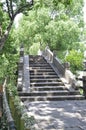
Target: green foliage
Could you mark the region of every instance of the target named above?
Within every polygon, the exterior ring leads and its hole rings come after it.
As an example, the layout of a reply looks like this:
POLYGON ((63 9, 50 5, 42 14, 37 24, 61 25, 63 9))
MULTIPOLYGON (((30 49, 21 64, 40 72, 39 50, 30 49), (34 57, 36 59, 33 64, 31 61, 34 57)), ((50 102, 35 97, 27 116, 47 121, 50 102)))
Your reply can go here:
POLYGON ((8 130, 8 124, 7 126, 6 116, 4 112, 3 111, 3 115, 0 122, 0 130, 8 130))
POLYGON ((75 74, 76 70, 82 70, 83 68, 83 57, 84 59, 83 54, 82 52, 79 52, 75 50, 71 50, 67 56, 66 55, 65 61, 69 62, 71 67, 71 69, 75 74))
POLYGON ((15 36, 14 38, 15 34, 13 37, 13 32, 12 30, 9 36, 8 41, 7 40, 6 44, 3 49, 0 53, 0 78, 2 82, 5 77, 9 77, 11 79, 16 79, 16 75, 15 74, 17 69, 17 65, 18 59, 19 58, 18 55, 18 47, 15 42, 15 36))
POLYGON ((3 12, 1 6, 0 7, 0 24, 2 22, 3 16, 3 12))
POLYGON ((40 43, 32 43, 34 44, 30 47, 29 52, 30 55, 37 55, 38 53, 39 48, 40 50, 40 43))
POLYGON ((58 4, 57 8, 54 8, 53 2, 56 2, 52 0, 52 1, 47 0, 45 1, 35 1, 34 8, 30 11, 29 12, 27 16, 23 16, 22 21, 21 19, 20 25, 17 32, 18 41, 20 41, 20 43, 24 43, 25 44, 24 46, 28 51, 31 45, 32 47, 33 43, 37 43, 39 42, 43 44, 47 45, 47 43, 52 50, 54 49, 57 50, 62 50, 71 49, 73 45, 76 46, 75 50, 76 48, 77 50, 77 42, 78 44, 81 40, 81 29, 83 26, 83 24, 81 24, 82 16, 81 18, 82 14, 79 12, 78 11, 79 7, 81 8, 82 8, 82 4, 81 0, 78 1, 78 4, 76 1, 76 4, 72 1, 70 2, 69 7, 65 7, 64 4, 64 2, 68 3, 66 2, 68 1, 59 1, 61 2, 56 1, 58 4), (36 4, 39 4, 39 5, 36 9, 36 4), (42 6, 40 8, 40 2, 41 2, 42 6), (70 4, 72 5, 72 10, 70 5, 70 4), (74 12, 75 8, 77 10, 74 12), (77 4, 78 7, 76 7, 76 5, 77 4), (37 37, 41 37, 37 39, 37 37), (81 17, 78 17, 79 16, 81 17))
POLYGON ((49 44, 51 48, 59 50, 64 49, 64 50, 68 48, 68 46, 72 46, 72 43, 77 41, 79 40, 80 30, 78 27, 78 26, 74 21, 70 20, 62 21, 64 20, 61 20, 57 21, 50 21, 50 23, 46 26, 46 30, 47 34, 46 35, 46 39, 44 39, 49 41, 49 44))

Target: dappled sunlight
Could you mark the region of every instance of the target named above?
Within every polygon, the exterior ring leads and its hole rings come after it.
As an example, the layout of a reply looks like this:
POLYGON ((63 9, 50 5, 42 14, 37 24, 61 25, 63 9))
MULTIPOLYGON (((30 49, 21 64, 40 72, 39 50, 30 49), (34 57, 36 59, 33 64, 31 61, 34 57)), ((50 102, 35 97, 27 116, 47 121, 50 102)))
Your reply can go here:
MULTIPOLYGON (((80 112, 82 111, 84 104, 82 102, 83 102, 85 101, 81 101, 81 102, 80 106, 77 105, 78 102, 80 103, 80 101, 53 101, 42 101, 30 102, 27 101, 23 103, 27 106, 28 110, 28 112, 29 114, 34 116, 37 121, 37 125, 39 126, 40 130, 49 130, 47 129, 54 130, 70 130, 68 129, 72 128, 71 130, 74 128, 77 130, 80 130, 80 125, 82 122, 82 116, 80 112)), ((86 124, 86 121, 84 117, 84 121, 86 124)), ((85 110, 83 111, 86 111, 86 107, 84 108, 85 110)))

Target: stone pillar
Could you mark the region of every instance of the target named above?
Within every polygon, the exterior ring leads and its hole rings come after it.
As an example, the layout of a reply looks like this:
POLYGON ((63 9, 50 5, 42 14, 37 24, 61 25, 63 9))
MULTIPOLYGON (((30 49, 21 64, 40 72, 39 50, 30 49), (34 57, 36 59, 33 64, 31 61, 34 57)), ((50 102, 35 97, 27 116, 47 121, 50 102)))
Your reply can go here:
POLYGON ((56 57, 56 51, 53 51, 53 57, 56 57))
POLYGON ((83 62, 84 64, 83 77, 82 76, 83 79, 83 92, 86 99, 86 60, 83 62))
POLYGON ((69 62, 65 62, 64 65, 65 69, 68 69, 69 71, 70 67, 70 63, 69 62))
POLYGON ((18 80, 17 87, 19 91, 22 91, 23 85, 23 75, 24 71, 23 73, 24 69, 23 71, 24 65, 24 49, 23 45, 21 45, 20 50, 20 57, 18 65, 18 80))
POLYGON ((3 107, 3 88, 1 84, 0 87, 0 122, 1 120, 3 107))
POLYGON ((86 76, 83 76, 83 92, 86 99, 86 76))
POLYGON ((24 49, 23 45, 21 45, 20 50, 20 57, 23 57, 24 55, 24 49))

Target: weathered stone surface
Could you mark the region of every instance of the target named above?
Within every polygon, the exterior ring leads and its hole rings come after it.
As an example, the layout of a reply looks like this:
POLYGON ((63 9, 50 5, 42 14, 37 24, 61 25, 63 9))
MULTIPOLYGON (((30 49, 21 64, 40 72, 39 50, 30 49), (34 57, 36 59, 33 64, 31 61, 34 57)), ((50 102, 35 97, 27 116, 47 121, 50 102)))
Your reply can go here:
POLYGON ((86 130, 86 100, 82 100, 84 101, 48 101, 32 102, 28 103, 28 101, 24 102, 28 109, 30 115, 34 115, 37 121, 37 124, 40 130, 86 130))

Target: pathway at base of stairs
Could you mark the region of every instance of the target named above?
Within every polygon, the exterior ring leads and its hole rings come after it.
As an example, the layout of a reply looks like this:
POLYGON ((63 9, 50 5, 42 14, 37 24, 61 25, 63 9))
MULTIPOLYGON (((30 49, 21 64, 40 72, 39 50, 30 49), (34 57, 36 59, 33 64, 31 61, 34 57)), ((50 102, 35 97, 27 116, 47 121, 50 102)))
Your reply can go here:
POLYGON ((76 100, 72 101, 45 101, 29 102, 29 104, 26 100, 25 102, 26 106, 28 109, 29 114, 34 116, 36 120, 35 128, 38 128, 35 130, 86 130, 86 100, 81 100, 77 101, 76 100))

